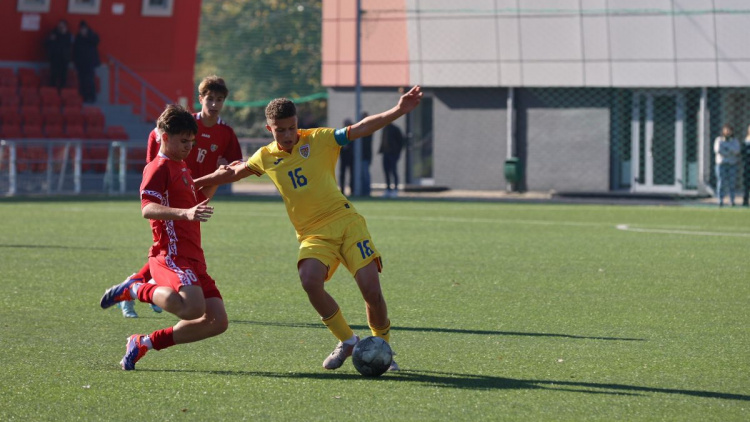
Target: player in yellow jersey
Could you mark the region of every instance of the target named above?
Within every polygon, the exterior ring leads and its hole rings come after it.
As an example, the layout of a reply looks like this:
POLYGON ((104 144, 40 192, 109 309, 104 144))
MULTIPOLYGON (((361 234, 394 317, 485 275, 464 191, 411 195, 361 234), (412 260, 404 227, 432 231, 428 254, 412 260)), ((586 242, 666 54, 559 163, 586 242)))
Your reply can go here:
MULTIPOLYGON (((233 182, 249 176, 267 174, 276 186, 284 200, 289 217, 295 228, 300 246, 297 265, 301 283, 312 305, 339 343, 323 363, 325 369, 338 369, 350 355, 359 338, 351 329, 334 298, 323 287, 341 262, 353 274, 366 304, 368 324, 373 334, 390 342, 390 322, 379 280, 379 273, 382 269, 381 257, 372 240, 364 219, 337 187, 335 176, 336 164, 341 147, 356 139, 370 135, 412 110, 418 105, 423 95, 418 85, 401 96, 396 106, 384 112, 369 116, 350 126, 338 129, 327 128, 299 129, 295 106, 292 101, 282 98, 271 101, 266 108, 267 129, 273 135, 274 141, 261 148, 246 162, 237 162, 221 167, 211 174, 195 179, 196 188, 233 182)), ((398 365, 393 361, 390 370, 398 370, 398 365)))

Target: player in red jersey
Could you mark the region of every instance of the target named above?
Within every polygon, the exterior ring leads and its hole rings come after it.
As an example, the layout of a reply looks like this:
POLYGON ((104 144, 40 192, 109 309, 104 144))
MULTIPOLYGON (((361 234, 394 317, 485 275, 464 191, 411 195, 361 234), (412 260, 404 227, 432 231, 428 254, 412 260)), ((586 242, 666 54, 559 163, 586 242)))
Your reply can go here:
MULTIPOLYGON (((221 119, 220 115, 229 92, 223 79, 214 74, 203 79, 199 85, 199 100, 202 108, 200 112, 193 114, 198 124, 198 132, 196 136, 196 144, 185 161, 194 179, 213 172, 217 169, 219 165, 230 163, 242 159, 242 152, 236 134, 226 122, 221 119)), ((146 162, 151 162, 157 155, 160 149, 158 129, 156 128, 149 134, 146 162)), ((137 317, 134 307, 134 300, 121 303, 122 315, 127 318, 133 318, 137 317)), ((148 262, 140 270, 129 277, 147 281, 151 279, 148 262)), ((151 306, 155 312, 162 312, 157 306, 151 306)))
POLYGON ((141 187, 142 216, 150 220, 154 242, 149 251, 149 266, 156 284, 147 283, 131 278, 108 289, 101 299, 100 306, 105 309, 119 302, 131 300, 137 297, 140 301, 155 304, 181 319, 175 326, 155 331, 148 335, 135 334, 128 338, 125 355, 120 363, 124 370, 133 370, 137 361, 151 349, 159 350, 178 344, 193 342, 221 334, 227 329, 228 321, 222 297, 214 281, 207 272, 204 254, 201 244, 200 223, 208 220, 213 215, 213 207, 207 205, 208 197, 201 191, 197 191, 189 170, 184 160, 194 148, 195 135, 198 131, 196 119, 186 110, 178 105, 169 105, 157 121, 161 142, 159 155, 145 167, 141 187))

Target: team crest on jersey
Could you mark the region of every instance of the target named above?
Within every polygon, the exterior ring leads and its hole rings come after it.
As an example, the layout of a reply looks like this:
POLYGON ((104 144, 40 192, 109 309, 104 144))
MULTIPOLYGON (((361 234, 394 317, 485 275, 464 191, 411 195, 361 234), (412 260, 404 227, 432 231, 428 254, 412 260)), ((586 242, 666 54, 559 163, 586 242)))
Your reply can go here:
POLYGON ((211 144, 210 148, 211 152, 216 152, 218 148, 218 145, 214 144, 211 144))
POLYGON ((300 155, 304 158, 308 158, 310 153, 310 144, 307 144, 300 146, 299 151, 300 155))

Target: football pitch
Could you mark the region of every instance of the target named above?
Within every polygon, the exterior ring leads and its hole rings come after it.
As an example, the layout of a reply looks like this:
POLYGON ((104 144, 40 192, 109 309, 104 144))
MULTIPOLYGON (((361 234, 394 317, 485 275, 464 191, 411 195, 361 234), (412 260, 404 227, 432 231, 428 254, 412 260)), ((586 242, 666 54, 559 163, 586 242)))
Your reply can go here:
MULTIPOLYGON (((600 420, 750 421, 750 210, 738 208, 570 205, 397 200, 353 201, 365 219, 385 264, 381 279, 393 325, 392 345, 402 371, 370 380, 358 374, 349 360, 337 371, 325 371, 320 364, 337 342, 320 322, 299 284, 295 265, 298 244, 280 199, 227 198, 214 200, 215 216, 202 227, 209 273, 215 278, 224 298, 231 326, 219 337, 148 353, 130 373, 119 368, 127 336, 173 325, 177 318, 136 303, 137 319, 124 319, 118 309, 100 310, 98 300, 106 288, 121 281, 144 263, 151 234, 136 197, 119 199, 0 199, 0 264, 3 288, 0 299, 0 421, 17 420, 446 420, 600 420)), ((363 301, 350 274, 341 266, 327 287, 358 334, 368 335, 363 301)))

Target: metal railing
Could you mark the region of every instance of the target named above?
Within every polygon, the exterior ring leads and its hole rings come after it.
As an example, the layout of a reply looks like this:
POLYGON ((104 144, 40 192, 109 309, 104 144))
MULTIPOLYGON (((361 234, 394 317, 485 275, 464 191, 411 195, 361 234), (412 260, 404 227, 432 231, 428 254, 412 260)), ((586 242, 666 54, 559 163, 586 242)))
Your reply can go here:
MULTIPOLYGON (((128 167, 136 167, 144 164, 145 160, 128 160, 128 144, 124 141, 101 141, 70 139, 25 139, 23 140, 0 140, 0 194, 7 196, 14 196, 18 194, 70 194, 93 193, 122 194, 126 192, 128 181, 128 167)), ((140 172, 135 168, 131 173, 140 180, 140 172)))
POLYGON ((108 59, 112 67, 114 96, 113 101, 114 104, 126 103, 138 108, 138 114, 144 121, 153 119, 161 113, 166 105, 175 102, 152 85, 143 78, 112 55, 108 55, 108 59), (149 114, 150 109, 155 114, 149 114), (163 102, 157 102, 154 98, 163 102))

